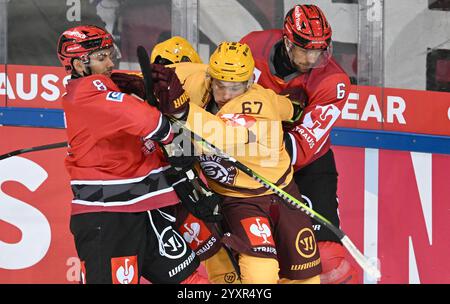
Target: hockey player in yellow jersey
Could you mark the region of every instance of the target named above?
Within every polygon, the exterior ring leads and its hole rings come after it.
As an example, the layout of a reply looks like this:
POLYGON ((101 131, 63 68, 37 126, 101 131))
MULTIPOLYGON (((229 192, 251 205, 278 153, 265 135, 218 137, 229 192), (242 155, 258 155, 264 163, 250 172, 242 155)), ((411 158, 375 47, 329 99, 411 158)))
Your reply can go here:
MULTIPOLYGON (((199 71, 206 71, 208 65, 202 63, 202 60, 191 44, 184 38, 180 36, 174 36, 155 45, 151 52, 150 59, 150 63, 166 65, 173 68, 176 68, 177 75, 181 82, 183 82, 190 75, 199 71)), ((133 94, 145 100, 145 88, 142 79, 142 74, 139 72, 124 73, 116 72, 111 75, 113 80, 122 90, 122 92, 133 94)))
MULTIPOLYGON (((298 199, 300 195, 292 180, 292 171, 290 158, 284 146, 281 122, 290 119, 296 114, 289 100, 253 83, 253 75, 254 63, 251 52, 247 45, 234 42, 222 42, 212 55, 206 72, 199 71, 188 76, 184 83, 184 89, 173 70, 155 66, 153 76, 155 90, 162 112, 185 122, 185 126, 197 134, 298 199), (188 111, 179 111, 180 105, 190 99, 188 111)), ((321 270, 320 259, 310 219, 304 213, 290 208, 281 199, 241 172, 225 159, 206 150, 202 150, 198 159, 212 189, 224 196, 222 207, 224 230, 230 232, 221 240, 237 252, 241 274, 242 283, 319 283, 319 274, 321 270)), ((210 281, 222 284, 230 268, 223 264, 223 251, 219 252, 205 262, 210 281)))
POLYGON ((155 63, 159 64, 166 65, 183 62, 202 63, 200 57, 191 44, 185 38, 178 36, 174 36, 155 45, 151 52, 150 59, 151 63, 155 63))
MULTIPOLYGON (((224 264, 234 272, 234 268, 228 255, 220 242, 222 235, 220 228, 216 224, 202 220, 196 217, 181 204, 175 206, 171 212, 177 219, 176 226, 190 246, 202 262, 214 255, 219 251, 224 261, 220 264, 224 264)), ((161 64, 170 68, 174 68, 179 79, 183 84, 190 75, 199 73, 203 75, 207 72, 208 65, 202 63, 201 59, 192 46, 187 40, 179 36, 175 36, 156 45, 152 51, 150 62, 154 64, 161 64)), ((192 89, 193 98, 201 100, 202 96, 207 96, 207 86, 202 84, 197 84, 192 89)), ((190 165, 186 163, 184 158, 180 157, 181 166, 190 165)), ((196 162, 194 169, 197 172, 202 171, 196 162)), ((233 281, 238 282, 236 275, 231 281, 232 276, 229 276, 229 282, 233 281)), ((166 148, 170 149, 167 145, 166 148)))

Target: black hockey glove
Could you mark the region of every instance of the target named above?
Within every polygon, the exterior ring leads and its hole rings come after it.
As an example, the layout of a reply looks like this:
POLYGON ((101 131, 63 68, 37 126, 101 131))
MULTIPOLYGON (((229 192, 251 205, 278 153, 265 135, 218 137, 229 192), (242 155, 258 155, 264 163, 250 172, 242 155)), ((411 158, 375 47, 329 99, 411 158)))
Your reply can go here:
POLYGON ((165 173, 166 178, 175 190, 184 207, 196 217, 206 222, 218 222, 222 220, 222 214, 220 214, 220 210, 221 197, 208 189, 207 187, 197 175, 194 169, 177 168, 171 167, 165 173))

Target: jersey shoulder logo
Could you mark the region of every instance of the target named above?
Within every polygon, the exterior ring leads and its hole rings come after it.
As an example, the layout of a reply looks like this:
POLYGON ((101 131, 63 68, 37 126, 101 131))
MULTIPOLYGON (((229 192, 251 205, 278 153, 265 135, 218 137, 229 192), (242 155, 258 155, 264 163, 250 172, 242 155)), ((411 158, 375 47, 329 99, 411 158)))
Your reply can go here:
POLYGON ((116 92, 112 91, 113 92, 109 92, 106 97, 106 100, 111 101, 117 102, 121 102, 123 101, 124 93, 120 92, 116 92))

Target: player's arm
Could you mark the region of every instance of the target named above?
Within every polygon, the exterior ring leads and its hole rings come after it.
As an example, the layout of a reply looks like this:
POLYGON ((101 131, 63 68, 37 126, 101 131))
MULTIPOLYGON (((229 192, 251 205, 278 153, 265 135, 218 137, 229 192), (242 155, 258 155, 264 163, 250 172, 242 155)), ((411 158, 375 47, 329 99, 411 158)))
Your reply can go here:
POLYGON ((324 79, 314 92, 309 96, 309 104, 304 108, 300 118, 300 123, 288 131, 285 137, 285 141, 292 158, 292 162, 295 168, 300 168, 308 164, 314 155, 319 152, 329 136, 332 128, 339 117, 348 95, 350 87, 350 82, 347 76, 342 74, 336 74, 324 79))
POLYGON ((109 78, 100 76, 97 78, 92 78, 91 85, 95 86, 94 95, 91 99, 94 101, 84 104, 85 110, 92 118, 90 123, 90 127, 94 136, 102 136, 117 132, 121 132, 142 137, 145 141, 148 139, 161 142, 164 144, 169 143, 173 137, 172 128, 167 118, 156 108, 144 101, 131 95, 120 92, 117 86, 109 78))
POLYGON ((185 126, 194 133, 205 139, 212 144, 222 150, 226 150, 239 145, 246 144, 254 140, 248 129, 245 125, 239 125, 237 118, 234 114, 230 114, 230 116, 224 115, 222 118, 214 115, 208 112, 202 108, 196 105, 191 103, 189 107, 189 113, 187 117, 185 126))
POLYGON ((286 96, 280 95, 275 94, 277 110, 279 114, 281 122, 282 121, 290 121, 295 120, 296 116, 298 119, 300 112, 301 114, 302 109, 298 107, 288 98, 286 96))

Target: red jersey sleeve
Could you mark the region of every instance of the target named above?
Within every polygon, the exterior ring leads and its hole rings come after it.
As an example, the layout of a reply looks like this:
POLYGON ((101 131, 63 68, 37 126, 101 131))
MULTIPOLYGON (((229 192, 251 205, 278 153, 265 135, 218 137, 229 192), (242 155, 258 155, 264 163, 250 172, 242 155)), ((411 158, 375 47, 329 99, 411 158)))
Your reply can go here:
POLYGON ((291 140, 293 149, 292 156, 294 168, 298 169, 305 166, 310 163, 314 156, 323 148, 324 144, 329 144, 328 139, 332 128, 339 117, 348 95, 350 87, 350 81, 347 75, 343 73, 336 73, 323 78, 314 85, 309 88, 308 96, 309 98, 307 106, 304 109, 299 122, 295 127, 288 131, 290 140, 291 140))
POLYGON ((135 97, 121 92, 111 79, 102 75, 96 75, 89 77, 83 81, 83 89, 80 90, 85 98, 76 98, 81 101, 76 105, 85 109, 79 109, 84 115, 85 124, 90 130, 92 135, 98 139, 107 137, 109 135, 118 132, 123 132, 144 138, 165 142, 169 139, 171 132, 170 124, 166 118, 160 113, 158 109, 135 97))

